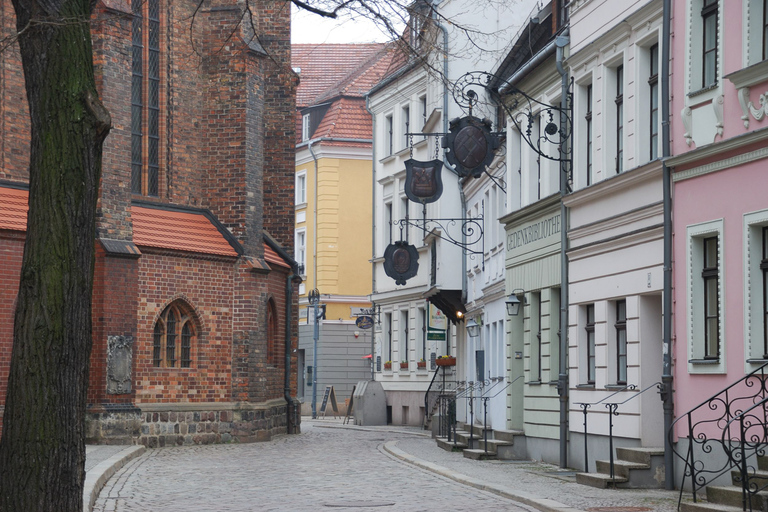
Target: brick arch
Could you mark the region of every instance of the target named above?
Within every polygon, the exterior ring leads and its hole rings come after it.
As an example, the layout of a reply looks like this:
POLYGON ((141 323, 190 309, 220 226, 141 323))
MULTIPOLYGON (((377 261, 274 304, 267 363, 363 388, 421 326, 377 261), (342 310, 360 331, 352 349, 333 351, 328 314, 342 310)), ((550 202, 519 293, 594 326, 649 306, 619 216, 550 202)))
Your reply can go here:
POLYGON ((185 368, 194 368, 199 361, 200 353, 200 347, 204 339, 204 331, 200 314, 185 296, 178 295, 165 303, 155 315, 152 325, 152 365, 156 367, 185 368))
POLYGON ((151 325, 154 326, 164 311, 171 305, 178 302, 177 307, 194 318, 197 331, 198 340, 206 330, 206 326, 200 311, 186 295, 182 293, 178 293, 173 295, 158 308, 153 317, 151 325))

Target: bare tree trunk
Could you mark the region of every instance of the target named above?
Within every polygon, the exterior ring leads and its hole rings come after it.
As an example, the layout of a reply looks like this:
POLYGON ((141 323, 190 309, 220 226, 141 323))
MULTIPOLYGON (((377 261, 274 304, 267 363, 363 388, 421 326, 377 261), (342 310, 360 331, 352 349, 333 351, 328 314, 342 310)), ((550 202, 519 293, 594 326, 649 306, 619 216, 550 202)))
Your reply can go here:
POLYGON ((31 120, 29 214, 14 325, 14 341, 0 449, 0 510, 7 512, 34 511, 81 511, 85 460, 84 421, 91 340, 91 302, 97 193, 101 167, 102 143, 110 128, 110 116, 98 99, 95 87, 89 19, 93 7, 89 0, 13 0, 31 120))

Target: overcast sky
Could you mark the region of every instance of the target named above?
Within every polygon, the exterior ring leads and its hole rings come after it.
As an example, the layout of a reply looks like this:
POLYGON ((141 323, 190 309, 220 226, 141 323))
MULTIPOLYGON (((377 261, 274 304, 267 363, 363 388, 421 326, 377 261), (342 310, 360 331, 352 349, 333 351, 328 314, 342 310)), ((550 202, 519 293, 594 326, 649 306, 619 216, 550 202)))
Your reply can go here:
POLYGON ((298 9, 294 5, 292 17, 292 34, 291 39, 292 43, 354 43, 385 42, 391 39, 390 35, 382 33, 376 26, 364 19, 353 20, 346 17, 341 17, 337 19, 330 19, 298 9))

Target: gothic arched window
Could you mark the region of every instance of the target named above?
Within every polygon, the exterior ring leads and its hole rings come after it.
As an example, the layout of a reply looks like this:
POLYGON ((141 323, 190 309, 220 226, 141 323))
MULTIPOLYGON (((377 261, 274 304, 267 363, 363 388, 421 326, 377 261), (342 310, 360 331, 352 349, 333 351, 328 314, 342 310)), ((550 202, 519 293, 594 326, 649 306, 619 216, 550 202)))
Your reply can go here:
POLYGON ((267 363, 271 365, 278 365, 279 363, 278 335, 278 318, 275 303, 273 299, 269 299, 267 306, 267 363))
POLYGON ((192 317, 177 301, 166 308, 155 323, 153 335, 153 366, 158 367, 175 368, 173 367, 187 368, 191 367, 192 359, 192 348, 196 341, 196 330, 192 317))

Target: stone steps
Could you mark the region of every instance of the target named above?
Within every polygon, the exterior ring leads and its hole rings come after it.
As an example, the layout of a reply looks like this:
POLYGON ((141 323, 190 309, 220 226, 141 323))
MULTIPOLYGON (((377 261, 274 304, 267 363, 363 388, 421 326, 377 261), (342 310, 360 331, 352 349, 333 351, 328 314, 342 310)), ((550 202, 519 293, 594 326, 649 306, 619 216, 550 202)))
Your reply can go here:
POLYGON ((470 431, 469 425, 458 423, 455 435, 456 441, 450 441, 445 437, 435 437, 436 441, 439 447, 447 451, 463 451, 465 457, 475 460, 483 460, 497 458, 505 460, 524 458, 524 432, 516 430, 500 430, 496 431, 489 429, 485 430, 480 426, 476 426, 470 431), (520 447, 515 445, 516 436, 520 447), (487 443, 482 435, 487 434, 487 443))
POLYGON ((626 483, 629 479, 621 477, 617 477, 611 478, 610 475, 601 473, 576 473, 576 482, 585 485, 598 488, 614 488, 619 484, 626 483))
POLYGON ((576 473, 576 482, 600 488, 612 487, 619 488, 662 488, 664 484, 663 449, 653 448, 617 448, 614 463, 614 478, 610 478, 610 461, 602 460, 596 460, 596 473, 576 473))

